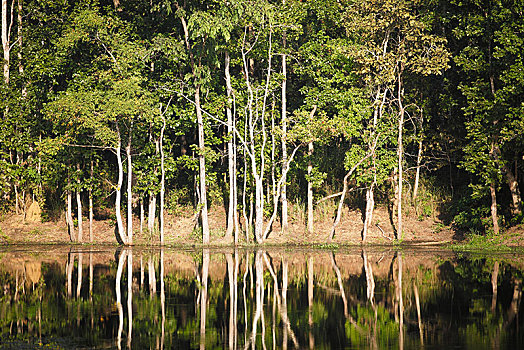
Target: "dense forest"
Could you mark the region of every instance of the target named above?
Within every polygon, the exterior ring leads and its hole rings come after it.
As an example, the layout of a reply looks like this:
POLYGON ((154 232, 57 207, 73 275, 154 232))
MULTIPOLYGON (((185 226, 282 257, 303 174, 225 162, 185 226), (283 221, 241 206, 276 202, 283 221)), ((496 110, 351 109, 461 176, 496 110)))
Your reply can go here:
POLYGON ((284 232, 289 224, 289 203, 303 203, 308 232, 313 232, 314 206, 329 197, 337 200, 332 215, 334 225, 328 237, 332 240, 346 203, 362 208, 362 238, 365 242, 377 205, 388 207, 396 239, 402 239, 405 208, 415 207, 417 215, 427 215, 426 201, 437 201, 449 224, 458 231, 496 234, 523 221, 519 181, 523 177, 524 105, 524 3, 519 0, 228 0, 153 0, 149 1, 127 0, 2 0, 3 79, 1 84, 0 157, 0 211, 23 213, 33 201, 44 209, 43 220, 58 220, 65 214, 71 241, 85 241, 82 217, 114 219, 116 237, 121 244, 133 244, 133 216, 164 242, 165 215, 178 209, 194 212, 204 245, 210 242, 209 206, 225 206, 227 215, 225 237, 235 243, 245 239, 263 243, 277 224, 284 232))

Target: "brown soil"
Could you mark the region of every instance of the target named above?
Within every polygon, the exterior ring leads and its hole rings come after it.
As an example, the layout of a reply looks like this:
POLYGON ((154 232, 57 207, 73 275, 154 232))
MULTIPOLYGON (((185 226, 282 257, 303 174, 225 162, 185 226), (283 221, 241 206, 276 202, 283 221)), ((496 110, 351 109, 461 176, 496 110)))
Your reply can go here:
MULTIPOLYGON (((0 223, 0 244, 35 243, 66 243, 70 242, 65 220, 56 222, 28 222, 23 216, 11 214, 5 217, 0 223)), ((306 233, 305 219, 302 214, 295 214, 290 221, 290 225, 286 234, 281 233, 280 223, 276 222, 267 240, 267 244, 278 245, 325 244, 332 227, 333 220, 331 216, 316 212, 315 233, 311 234, 306 233)), ((443 225, 438 219, 430 217, 422 219, 407 215, 404 219, 404 237, 399 237, 404 243, 425 245, 436 243, 443 243, 453 241, 454 232, 443 225)), ((200 236, 195 228, 195 222, 193 212, 186 215, 166 216, 165 240, 166 244, 197 245, 201 242, 200 236)), ((333 243, 355 245, 361 243, 362 218, 360 211, 353 210, 345 211, 336 231, 333 243)), ((390 221, 388 211, 384 208, 377 208, 374 214, 373 224, 369 231, 367 240, 368 244, 392 244, 394 240, 393 228, 390 221)), ((210 210, 209 219, 212 245, 222 245, 230 243, 224 237, 226 222, 226 215, 224 209, 216 207, 210 210)), ((93 222, 93 242, 100 244, 117 244, 113 223, 108 220, 93 222)), ((133 243, 139 245, 155 244, 159 242, 158 233, 150 234, 145 228, 148 224, 144 223, 144 230, 140 233, 140 222, 135 219, 133 243)), ((89 225, 87 219, 84 219, 83 230, 83 242, 89 242, 89 225)), ((241 232, 241 244, 246 242, 245 234, 241 232)))

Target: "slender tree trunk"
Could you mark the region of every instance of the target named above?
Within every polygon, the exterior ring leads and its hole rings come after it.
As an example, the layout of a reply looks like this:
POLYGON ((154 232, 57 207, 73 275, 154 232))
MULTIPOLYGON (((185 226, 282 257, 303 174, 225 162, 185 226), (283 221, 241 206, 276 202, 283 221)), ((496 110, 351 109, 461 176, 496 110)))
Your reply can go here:
POLYGON ((152 234, 154 231, 154 225, 156 213, 156 195, 150 191, 149 195, 148 216, 148 226, 149 234, 152 234))
MULTIPOLYGON (((264 188, 262 179, 257 176, 255 178, 255 237, 258 243, 263 243, 263 222, 264 214, 263 216, 264 194, 264 188)), ((256 167, 255 170, 256 172, 256 167)))
POLYGON ((310 234, 314 232, 314 218, 313 213, 314 215, 313 200, 313 188, 311 180, 313 166, 312 165, 312 159, 314 147, 312 141, 308 143, 308 158, 309 156, 308 163, 307 172, 308 176, 307 195, 307 229, 310 234))
POLYGON ((397 240, 400 236, 401 240, 403 236, 402 229, 403 231, 402 222, 402 203, 403 181, 403 158, 404 154, 403 147, 403 128, 404 122, 405 112, 403 104, 403 95, 402 74, 403 66, 398 75, 398 101, 400 112, 399 110, 398 133, 398 148, 397 152, 398 160, 398 174, 397 197, 397 240))
POLYGON ((71 182, 69 174, 67 175, 66 204, 67 208, 66 215, 66 220, 70 237, 71 242, 76 242, 77 240, 74 224, 72 216, 72 201, 71 186, 71 182))
POLYGON ((128 139, 128 143, 126 147, 127 165, 127 240, 126 244, 133 244, 133 225, 132 221, 133 219, 132 196, 132 157, 131 153, 132 135, 133 121, 131 121, 129 131, 128 139))
MULTIPOLYGON (((4 59, 3 66, 4 81, 6 85, 9 85, 10 75, 10 31, 12 26, 13 18, 13 7, 10 13, 8 11, 8 0, 2 0, 2 33, 3 59, 4 59), (8 20, 8 15, 10 15, 11 21, 8 20)), ((11 4, 14 5, 14 0, 11 4)))
POLYGON ((77 239, 78 243, 83 241, 83 229, 82 210, 81 193, 81 189, 80 184, 81 186, 80 173, 80 166, 77 162, 77 188, 76 192, 77 210, 77 214, 78 232, 77 239))
MULTIPOLYGON (((286 56, 284 53, 282 56, 282 73, 283 77, 282 84, 282 158, 284 165, 287 161, 287 100, 286 96, 287 84, 287 71, 286 56)), ((282 184, 281 196, 282 204, 282 231, 285 232, 288 227, 288 211, 287 188, 287 177, 284 177, 284 180, 282 184)), ((284 47, 286 44, 286 36, 284 31, 284 47)), ((285 3, 285 0, 282 1, 285 3)))
POLYGON ((93 240, 93 196, 92 189, 94 178, 94 169, 93 162, 91 159, 90 170, 90 176, 91 182, 88 190, 89 204, 88 202, 89 208, 89 240, 92 244, 93 240))
POLYGON ((160 211, 159 215, 160 237, 160 242, 162 246, 164 243, 164 229, 165 225, 164 220, 164 213, 165 191, 165 175, 164 154, 163 145, 164 133, 166 125, 166 120, 164 115, 162 115, 162 122, 163 122, 160 135, 160 145, 161 167, 161 177, 160 200, 160 211))
POLYGON ((370 187, 366 190, 366 202, 365 217, 363 229, 362 234, 362 241, 365 242, 366 240, 368 231, 370 226, 372 222, 374 207, 375 202, 374 201, 374 190, 375 182, 373 182, 370 187))
POLYGON ((413 193, 413 201, 417 201, 416 200, 418 194, 418 191, 420 175, 420 171, 422 158, 423 144, 422 138, 421 138, 418 143, 418 150, 416 167, 416 171, 414 184, 413 193))
MULTIPOLYGON (((492 219, 493 229, 493 233, 498 236, 500 229, 499 230, 498 218, 497 210, 496 187, 496 183, 494 179, 490 182, 490 185, 491 207, 490 207, 492 219)), ((495 143, 496 142, 492 141, 490 153, 490 155, 493 159, 495 157, 494 153, 495 151, 495 143)))
POLYGON ((517 180, 514 174, 509 166, 505 162, 501 161, 501 152, 499 146, 494 142, 492 154, 498 165, 501 167, 503 175, 509 188, 512 200, 512 203, 510 208, 513 216, 516 216, 522 214, 521 203, 522 202, 517 180))
POLYGON ((123 244, 127 244, 127 239, 126 234, 124 230, 124 227, 121 212, 121 193, 123 181, 123 166, 121 154, 121 148, 120 137, 118 140, 118 144, 115 150, 117 160, 118 170, 118 178, 116 190, 115 201, 115 212, 117 224, 117 236, 119 243, 123 244))
POLYGON ((231 107, 233 103, 232 93, 233 91, 231 83, 230 68, 230 61, 229 52, 226 50, 225 57, 225 69, 226 91, 228 99, 226 110, 227 118, 227 124, 228 140, 227 144, 228 154, 229 193, 228 214, 227 221, 226 238, 231 239, 234 231, 234 241, 236 245, 238 242, 238 230, 237 199, 236 174, 236 160, 234 140, 235 136, 234 131, 234 118, 231 107))
POLYGON ((152 299, 156 294, 156 278, 154 264, 151 255, 148 259, 148 280, 150 292, 150 298, 152 299))
POLYGON ((139 207, 140 205, 140 235, 141 237, 143 233, 144 215, 144 200, 143 196, 142 196, 139 201, 140 202, 139 207))
POLYGON ((203 118, 200 103, 200 85, 197 83, 195 91, 195 101, 197 118, 198 128, 199 161, 200 204, 201 208, 202 232, 203 244, 209 244, 210 240, 210 236, 208 218, 207 196, 206 179, 205 156, 204 131, 203 118))

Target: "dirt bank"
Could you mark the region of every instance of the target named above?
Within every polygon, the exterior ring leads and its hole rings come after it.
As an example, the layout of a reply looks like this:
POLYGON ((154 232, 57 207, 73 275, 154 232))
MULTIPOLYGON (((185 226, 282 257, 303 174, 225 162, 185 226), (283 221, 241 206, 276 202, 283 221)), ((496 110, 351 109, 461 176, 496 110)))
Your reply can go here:
MULTIPOLYGON (((33 222, 24 219, 22 215, 11 214, 4 217, 0 224, 0 243, 6 244, 25 243, 66 243, 70 241, 65 220, 54 222, 33 222)), ((332 218, 321 215, 316 215, 319 219, 315 221, 315 233, 307 235, 305 221, 300 217, 291 220, 288 232, 282 233, 278 222, 273 225, 273 232, 268 236, 267 244, 325 244, 332 227, 332 218)), ((404 233, 401 240, 405 243, 422 244, 437 242, 449 242, 453 240, 453 231, 443 225, 438 219, 430 217, 422 219, 407 215, 404 219, 404 233)), ((198 231, 195 227, 194 214, 189 212, 182 215, 175 216, 171 215, 166 216, 165 238, 166 244, 197 244, 201 242, 198 231)), ((333 244, 361 244, 362 216, 360 211, 350 211, 346 210, 337 229, 333 244)), ((377 208, 374 214, 373 224, 368 234, 367 242, 371 244, 392 244, 394 240, 393 230, 387 210, 383 208, 377 208)), ((224 238, 226 217, 223 208, 212 208, 209 216, 211 236, 211 245, 229 244, 224 238)), ((93 222, 93 242, 105 244, 117 244, 114 229, 114 223, 109 220, 93 222)), ((134 223, 134 244, 138 245, 159 243, 158 234, 151 234, 144 228, 140 234, 140 224, 137 219, 134 223)), ((89 242, 89 227, 88 220, 84 218, 83 231, 83 242, 89 242)), ((245 233, 241 233, 241 242, 246 243, 245 233)))

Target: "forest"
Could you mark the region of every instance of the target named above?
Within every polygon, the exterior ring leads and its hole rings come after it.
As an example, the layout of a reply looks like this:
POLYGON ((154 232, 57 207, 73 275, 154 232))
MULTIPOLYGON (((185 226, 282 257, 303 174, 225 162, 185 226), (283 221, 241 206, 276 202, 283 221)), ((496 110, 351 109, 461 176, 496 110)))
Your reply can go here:
POLYGON ((331 199, 329 217, 332 227, 326 239, 332 241, 347 205, 362 210, 361 240, 365 242, 378 207, 388 208, 394 238, 403 239, 405 215, 430 216, 435 202, 446 225, 459 232, 496 235, 523 222, 519 179, 523 178, 524 104, 524 2, 517 0, 175 0, 2 0, 3 77, 0 90, 0 214, 25 214, 32 202, 42 207, 42 220, 66 222, 71 242, 92 241, 92 220, 112 220, 119 244, 132 245, 138 222, 164 245, 166 217, 180 211, 192 213, 201 243, 210 244, 209 210, 214 207, 224 207, 227 219, 221 232, 227 241, 264 243, 273 231, 287 231, 291 205, 298 205, 304 212, 304 232, 314 233, 315 206, 331 199), (83 219, 89 222, 89 234, 83 231, 83 219))

